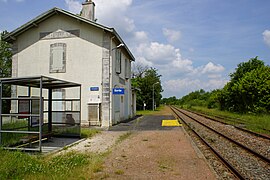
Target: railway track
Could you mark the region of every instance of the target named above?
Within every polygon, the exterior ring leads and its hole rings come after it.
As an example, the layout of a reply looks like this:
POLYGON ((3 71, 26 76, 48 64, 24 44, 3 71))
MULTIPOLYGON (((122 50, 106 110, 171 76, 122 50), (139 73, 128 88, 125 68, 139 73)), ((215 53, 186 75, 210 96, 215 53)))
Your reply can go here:
MULTIPOLYGON (((257 133, 241 127, 242 126, 239 126, 239 124, 241 125, 244 122, 242 121, 230 119, 226 119, 226 120, 224 118, 216 116, 211 116, 201 113, 188 110, 185 110, 203 117, 223 124, 226 125, 231 125, 233 124, 226 123, 226 121, 230 121, 230 122, 235 124, 237 125, 233 125, 234 127, 242 131, 244 131, 254 135, 260 137, 270 140, 270 136, 269 136, 262 134, 257 133), (238 123, 238 126, 237 124, 235 123, 238 123)), ((264 130, 269 131, 269 130, 264 129, 264 130)))
POLYGON ((240 130, 228 125, 217 122, 189 111, 182 110, 175 107, 170 107, 180 119, 202 140, 221 160, 239 179, 270 179, 270 158, 269 160, 270 152, 270 140, 264 137, 259 137, 252 133, 245 131, 240 130))

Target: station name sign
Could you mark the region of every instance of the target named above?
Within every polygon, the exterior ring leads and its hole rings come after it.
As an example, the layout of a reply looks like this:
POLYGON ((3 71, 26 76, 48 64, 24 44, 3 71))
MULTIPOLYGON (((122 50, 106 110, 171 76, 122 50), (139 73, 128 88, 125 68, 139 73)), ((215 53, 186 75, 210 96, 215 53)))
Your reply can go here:
POLYGON ((90 91, 99 91, 99 87, 90 87, 90 91))
POLYGON ((124 92, 124 88, 113 88, 113 94, 118 95, 123 95, 125 91, 124 92))

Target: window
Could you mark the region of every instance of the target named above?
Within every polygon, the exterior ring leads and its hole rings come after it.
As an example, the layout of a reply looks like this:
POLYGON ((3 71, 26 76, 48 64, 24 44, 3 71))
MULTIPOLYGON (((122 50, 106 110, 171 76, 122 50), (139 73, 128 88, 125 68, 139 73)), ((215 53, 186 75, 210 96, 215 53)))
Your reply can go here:
POLYGON ((125 78, 128 79, 130 78, 131 74, 131 68, 130 61, 127 59, 125 59, 125 78))
POLYGON ((64 43, 55 43, 50 45, 50 73, 65 73, 66 71, 66 44, 64 43))
POLYGON ((120 49, 116 49, 115 51, 116 65, 115 69, 116 73, 120 74, 121 72, 121 50, 120 49))

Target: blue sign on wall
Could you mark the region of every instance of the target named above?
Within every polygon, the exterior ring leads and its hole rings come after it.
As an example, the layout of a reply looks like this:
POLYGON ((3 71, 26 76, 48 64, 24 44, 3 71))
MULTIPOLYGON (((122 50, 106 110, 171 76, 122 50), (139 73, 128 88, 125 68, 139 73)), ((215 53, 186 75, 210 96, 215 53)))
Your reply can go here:
POLYGON ((99 91, 99 87, 90 87, 90 91, 99 91))
POLYGON ((113 94, 118 95, 123 95, 124 93, 124 88, 113 88, 113 94))

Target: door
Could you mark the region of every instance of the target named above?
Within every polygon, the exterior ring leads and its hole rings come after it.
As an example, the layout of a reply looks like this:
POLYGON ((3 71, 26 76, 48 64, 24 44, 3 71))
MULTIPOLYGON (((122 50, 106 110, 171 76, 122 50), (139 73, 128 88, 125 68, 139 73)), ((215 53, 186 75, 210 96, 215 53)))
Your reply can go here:
POLYGON ((120 119, 121 121, 125 119, 124 115, 125 111, 125 108, 124 104, 125 106, 124 99, 125 99, 123 95, 121 95, 120 100, 120 119))

